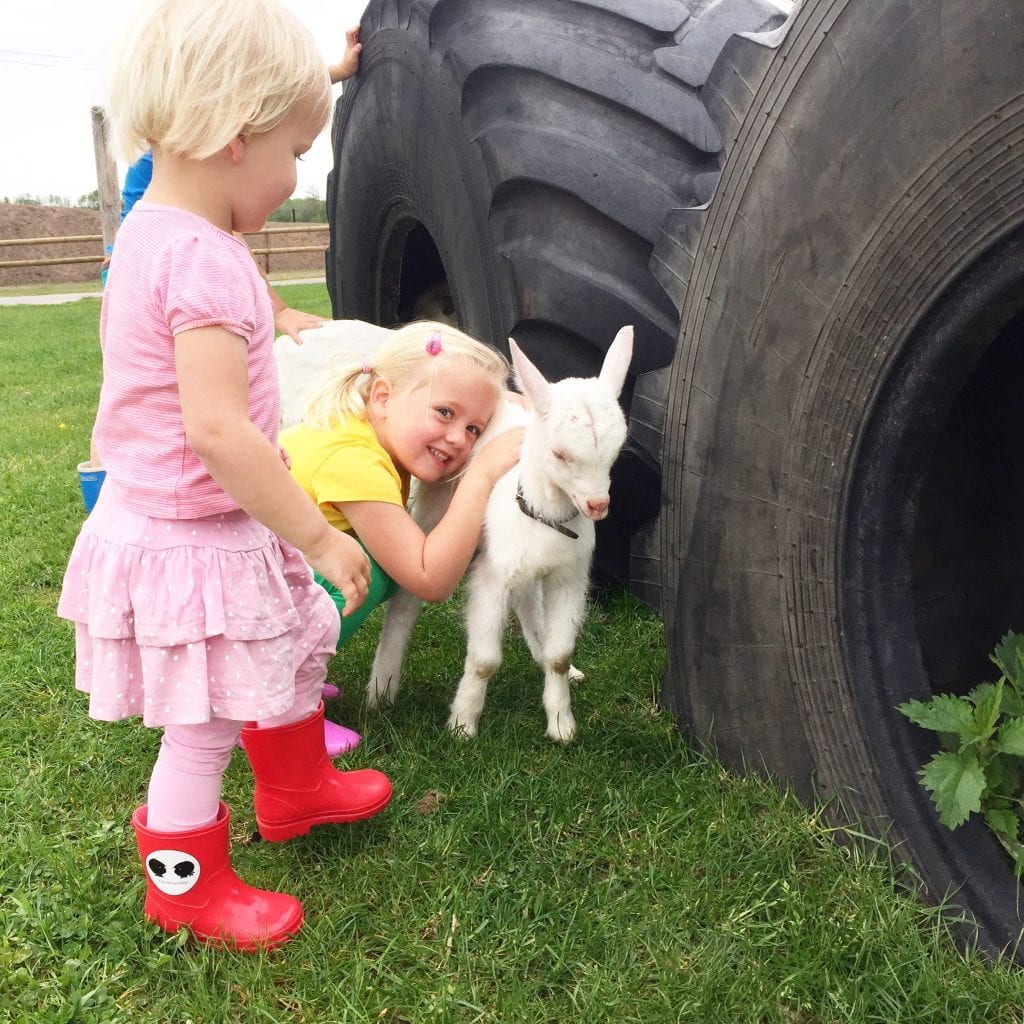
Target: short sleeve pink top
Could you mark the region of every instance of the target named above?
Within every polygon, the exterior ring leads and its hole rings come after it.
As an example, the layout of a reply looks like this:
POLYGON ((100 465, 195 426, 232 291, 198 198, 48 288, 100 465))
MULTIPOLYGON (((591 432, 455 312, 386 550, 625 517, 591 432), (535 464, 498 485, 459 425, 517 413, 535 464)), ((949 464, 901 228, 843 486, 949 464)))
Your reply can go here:
POLYGON ((237 505, 212 478, 186 442, 175 368, 175 335, 189 329, 218 326, 240 336, 248 345, 249 419, 275 444, 279 417, 279 397, 273 357, 274 323, 267 287, 245 243, 193 213, 144 201, 138 202, 117 233, 116 259, 134 263, 133 274, 110 276, 101 313, 100 332, 103 355, 103 381, 94 437, 109 478, 118 482, 121 503, 138 514, 174 519, 192 519, 236 509, 237 505))

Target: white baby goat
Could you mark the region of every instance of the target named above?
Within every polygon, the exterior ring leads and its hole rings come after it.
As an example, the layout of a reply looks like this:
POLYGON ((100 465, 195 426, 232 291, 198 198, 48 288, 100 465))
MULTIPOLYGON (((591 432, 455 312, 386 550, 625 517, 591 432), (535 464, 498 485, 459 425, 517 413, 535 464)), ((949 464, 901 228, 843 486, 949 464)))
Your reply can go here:
MULTIPOLYGON (((547 717, 547 735, 555 741, 570 742, 577 729, 570 702, 569 681, 583 678, 570 661, 584 613, 595 537, 594 522, 608 515, 610 471, 626 437, 626 422, 617 400, 632 357, 633 329, 625 326, 615 337, 597 378, 570 378, 550 384, 510 338, 511 357, 530 410, 504 399, 480 441, 522 421, 526 427, 520 463, 497 482, 488 501, 481 544, 469 570, 466 612, 467 648, 463 674, 451 706, 448 728, 475 737, 485 700, 487 683, 501 664, 503 627, 510 608, 515 612, 532 655, 545 672, 543 702, 547 717)), ((370 707, 396 699, 407 640, 418 615, 420 601, 402 590, 389 602, 366 696, 370 707)), ((413 512, 426 530, 441 518, 450 497, 450 485, 419 486, 413 512)))
MULTIPOLYGON (((598 377, 549 383, 510 338, 513 363, 530 410, 508 399, 501 402, 479 443, 520 422, 526 427, 520 463, 497 482, 489 499, 481 544, 469 571, 466 614, 467 650, 463 674, 451 707, 448 727, 467 736, 476 736, 489 680, 500 665, 502 632, 510 608, 515 612, 532 655, 545 672, 543 701, 547 716, 547 733, 554 741, 569 742, 577 729, 570 702, 569 681, 583 678, 570 661, 584 613, 595 534, 594 522, 608 515, 610 470, 626 437, 626 424, 618 400, 632 356, 633 328, 623 327, 610 346, 598 377)), ((282 426, 293 423, 308 394, 321 382, 338 352, 370 357, 388 330, 357 321, 335 321, 304 333, 302 347, 285 337, 274 343, 282 392, 282 426)), ((420 609, 421 600, 401 589, 388 603, 367 692, 370 707, 396 700, 407 643, 420 609)), ((412 513, 424 530, 431 530, 445 512, 456 482, 414 486, 412 513)))

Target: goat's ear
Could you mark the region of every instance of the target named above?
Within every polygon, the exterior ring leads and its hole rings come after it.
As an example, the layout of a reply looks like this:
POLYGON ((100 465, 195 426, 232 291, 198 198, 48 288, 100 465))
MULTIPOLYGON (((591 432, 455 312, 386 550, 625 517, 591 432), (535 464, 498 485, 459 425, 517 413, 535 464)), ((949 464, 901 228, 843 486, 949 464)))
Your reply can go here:
POLYGON ((513 366, 517 377, 530 406, 540 415, 544 415, 547 411, 549 404, 549 384, 545 378, 526 356, 514 340, 510 336, 509 343, 513 366))
POLYGON ((600 380, 608 386, 616 396, 620 394, 632 359, 634 330, 632 326, 624 326, 617 333, 605 356, 599 376, 600 380))

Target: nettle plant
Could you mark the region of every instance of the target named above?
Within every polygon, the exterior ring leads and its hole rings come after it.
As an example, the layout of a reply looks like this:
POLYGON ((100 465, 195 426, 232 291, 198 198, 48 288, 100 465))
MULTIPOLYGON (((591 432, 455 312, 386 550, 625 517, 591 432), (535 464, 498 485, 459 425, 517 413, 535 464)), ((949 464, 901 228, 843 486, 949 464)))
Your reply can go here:
POLYGON ((954 830, 975 813, 982 814, 987 825, 1013 859, 1018 877, 1024 869, 1024 845, 1020 840, 1024 801, 1022 794, 1022 768, 1024 764, 1024 636, 1009 631, 989 656, 1002 674, 996 682, 982 682, 965 695, 940 694, 925 702, 913 700, 898 707, 915 724, 938 733, 942 749, 920 771, 921 782, 931 795, 943 825, 954 830))

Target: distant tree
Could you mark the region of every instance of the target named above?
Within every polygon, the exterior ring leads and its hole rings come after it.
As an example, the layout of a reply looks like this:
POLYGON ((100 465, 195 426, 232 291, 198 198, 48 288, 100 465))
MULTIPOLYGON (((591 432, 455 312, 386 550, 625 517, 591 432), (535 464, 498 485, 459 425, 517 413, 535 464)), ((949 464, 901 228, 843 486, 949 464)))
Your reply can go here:
POLYGON ((89 193, 80 196, 74 205, 78 208, 90 209, 98 211, 100 208, 99 191, 96 189, 89 193))
POLYGON ((67 208, 71 207, 71 202, 68 197, 51 194, 44 198, 37 195, 21 194, 15 198, 14 203, 22 205, 49 206, 67 208))

